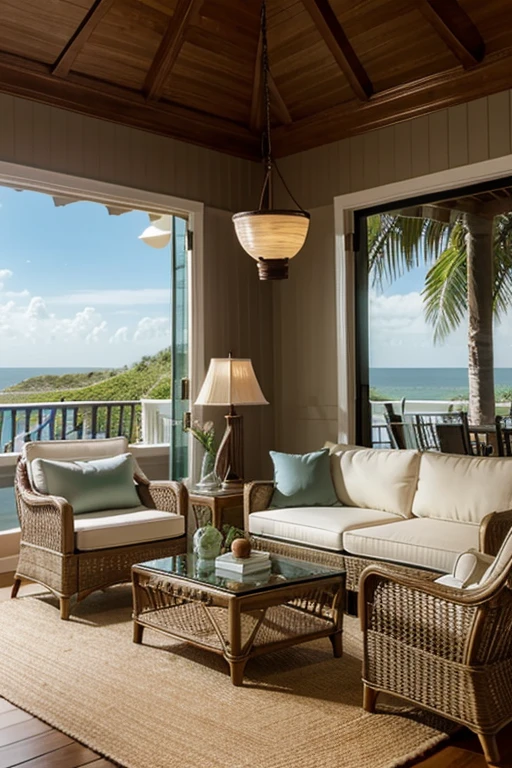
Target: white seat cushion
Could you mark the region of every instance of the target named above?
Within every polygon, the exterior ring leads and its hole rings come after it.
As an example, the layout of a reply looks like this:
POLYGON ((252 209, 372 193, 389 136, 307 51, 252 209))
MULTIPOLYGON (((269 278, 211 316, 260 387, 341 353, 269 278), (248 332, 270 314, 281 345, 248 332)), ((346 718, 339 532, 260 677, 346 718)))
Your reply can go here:
POLYGON ((446 572, 451 572, 459 552, 472 548, 478 548, 479 540, 479 527, 471 524, 423 518, 414 518, 374 528, 365 528, 347 531, 343 537, 343 547, 348 553, 372 559, 384 560, 446 572))
POLYGON ((343 533, 351 528, 359 528, 366 525, 380 525, 402 519, 397 515, 393 515, 379 510, 349 507, 300 507, 296 508, 274 509, 251 513, 249 517, 249 533, 272 537, 337 551, 341 551, 343 547, 342 542, 343 533))
POLYGON ((185 534, 185 518, 177 514, 160 511, 141 506, 136 508, 100 511, 74 516, 76 550, 85 551, 132 545, 145 542, 178 537, 185 534))

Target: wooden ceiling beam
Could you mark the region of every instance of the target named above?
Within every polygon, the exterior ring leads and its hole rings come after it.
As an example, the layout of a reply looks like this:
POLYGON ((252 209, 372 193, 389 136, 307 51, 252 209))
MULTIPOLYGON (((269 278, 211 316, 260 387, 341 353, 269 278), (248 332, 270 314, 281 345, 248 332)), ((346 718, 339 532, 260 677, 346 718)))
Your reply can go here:
POLYGON ((280 123, 287 125, 292 123, 292 118, 285 102, 276 84, 271 72, 269 72, 268 77, 271 105, 271 111, 280 123))
POLYGON ((485 44, 479 31, 470 18, 456 0, 419 0, 419 8, 423 14, 463 66, 467 69, 481 62, 485 55, 485 44))
POLYGON ((452 106, 468 102, 481 97, 512 88, 512 48, 485 56, 485 61, 478 67, 468 70, 457 67, 377 94, 366 104, 354 103, 334 106, 313 116, 294 121, 291 126, 279 126, 273 132, 273 146, 276 157, 289 155, 382 127, 388 126, 452 106))
POLYGON ((7 53, 0 53, 0 91, 52 105, 109 121, 148 131, 253 160, 260 159, 260 140, 246 127, 238 123, 185 107, 164 102, 147 102, 141 93, 117 86, 108 84, 74 73, 64 80, 52 75, 50 66, 7 53))
MULTIPOLYGON (((256 131, 260 131, 263 124, 263 82, 262 59, 262 36, 260 31, 254 68, 253 83, 249 123, 251 130, 256 131)), ((292 117, 270 71, 268 77, 271 110, 278 122, 285 125, 292 123, 292 117)))
POLYGON ((302 3, 310 15, 341 70, 344 74, 357 97, 364 102, 373 95, 373 86, 365 70, 354 51, 328 0, 302 0, 302 3))
POLYGON ((143 90, 149 100, 157 100, 161 98, 165 84, 171 72, 185 40, 186 31, 202 5, 203 0, 178 0, 177 6, 160 44, 146 77, 143 90))
POLYGON ((98 24, 108 11, 112 5, 114 0, 95 0, 95 1, 55 62, 52 68, 52 74, 61 77, 66 77, 69 73, 76 58, 98 24))

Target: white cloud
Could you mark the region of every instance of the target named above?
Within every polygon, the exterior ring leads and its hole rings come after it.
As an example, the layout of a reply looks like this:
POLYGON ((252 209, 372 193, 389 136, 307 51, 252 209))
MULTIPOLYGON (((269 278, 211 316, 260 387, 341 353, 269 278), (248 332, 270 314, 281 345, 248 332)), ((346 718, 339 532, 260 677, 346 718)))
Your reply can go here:
POLYGON ((48 304, 55 305, 86 305, 90 304, 95 305, 125 306, 136 305, 170 305, 171 296, 170 289, 151 288, 140 289, 120 290, 110 289, 93 291, 79 291, 66 295, 50 297, 47 300, 48 304))
POLYGON ((109 344, 116 344, 125 343, 129 341, 128 334, 128 327, 124 326, 118 329, 109 339, 109 344))
POLYGON ((30 292, 25 289, 21 291, 7 291, 4 293, 5 297, 10 298, 26 298, 30 296, 30 292))
POLYGON ((0 290, 3 289, 4 285, 4 281, 7 280, 13 276, 13 274, 11 270, 7 269, 0 269, 0 290))
POLYGON ((407 294, 378 294, 374 291, 370 291, 369 301, 370 309, 370 355, 372 367, 463 367, 467 365, 466 326, 464 322, 461 327, 451 334, 444 344, 435 345, 433 339, 433 328, 425 322, 423 302, 420 292, 411 292, 407 294))
POLYGON ((156 318, 144 317, 139 322, 133 337, 134 342, 146 341, 150 341, 158 339, 165 339, 169 342, 170 334, 170 325, 169 318, 163 317, 156 318))
POLYGON ((91 332, 87 335, 85 339, 86 343, 97 343, 101 342, 107 333, 107 321, 102 321, 99 325, 93 328, 91 332))
POLYGON ((31 320, 40 320, 45 319, 50 317, 44 300, 40 297, 34 297, 31 299, 25 314, 26 317, 31 320))

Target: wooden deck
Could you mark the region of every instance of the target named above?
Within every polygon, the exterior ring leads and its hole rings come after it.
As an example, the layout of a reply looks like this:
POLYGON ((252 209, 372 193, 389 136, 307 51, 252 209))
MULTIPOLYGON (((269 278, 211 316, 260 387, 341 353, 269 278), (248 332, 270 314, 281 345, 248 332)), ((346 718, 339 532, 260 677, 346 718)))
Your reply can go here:
MULTIPOLYGON (((0 698, 0 768, 13 768, 18 765, 22 768, 79 768, 84 765, 93 768, 112 768, 115 764, 101 757, 86 747, 0 698)), ((487 768, 487 763, 483 757, 477 737, 464 728, 449 744, 427 758, 414 763, 414 768, 487 768)), ((507 759, 501 764, 501 768, 512 768, 512 724, 500 732, 499 743, 507 759)), ((9 599, 12 574, 0 574, 0 601, 9 599)), ((42 590, 39 585, 24 584, 21 589, 23 594, 42 590)))

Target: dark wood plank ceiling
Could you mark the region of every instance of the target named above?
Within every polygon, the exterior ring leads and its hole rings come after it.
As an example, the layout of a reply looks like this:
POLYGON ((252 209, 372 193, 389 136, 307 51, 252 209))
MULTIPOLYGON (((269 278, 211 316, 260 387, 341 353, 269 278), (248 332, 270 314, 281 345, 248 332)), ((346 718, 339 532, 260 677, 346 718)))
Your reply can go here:
MULTIPOLYGON (((0 0, 0 90, 117 122, 160 133, 244 157, 258 158, 262 118, 261 81, 260 0, 0 0)), ((267 0, 274 153, 283 156, 512 87, 512 0, 267 0)))

